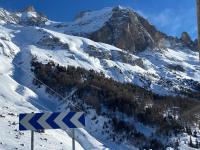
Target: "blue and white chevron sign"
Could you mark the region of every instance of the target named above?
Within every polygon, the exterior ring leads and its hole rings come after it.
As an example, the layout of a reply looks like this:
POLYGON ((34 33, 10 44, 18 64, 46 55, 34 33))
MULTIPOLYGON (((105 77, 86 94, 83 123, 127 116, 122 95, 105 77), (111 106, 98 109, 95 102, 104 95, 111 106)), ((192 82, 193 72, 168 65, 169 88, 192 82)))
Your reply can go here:
POLYGON ((84 128, 85 126, 85 119, 84 112, 56 112, 52 113, 50 112, 47 112, 43 113, 34 113, 20 114, 19 117, 19 130, 32 130, 51 129, 60 129, 77 128, 84 128))

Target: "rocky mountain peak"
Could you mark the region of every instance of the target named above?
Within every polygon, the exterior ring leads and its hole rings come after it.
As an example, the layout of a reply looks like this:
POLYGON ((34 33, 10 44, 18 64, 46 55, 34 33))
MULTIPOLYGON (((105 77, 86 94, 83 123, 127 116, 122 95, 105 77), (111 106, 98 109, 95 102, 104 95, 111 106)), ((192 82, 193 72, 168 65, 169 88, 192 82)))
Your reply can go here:
POLYGON ((67 28, 65 33, 70 34, 86 37, 98 42, 101 42, 113 45, 119 48, 127 50, 133 53, 145 50, 149 47, 153 47, 158 43, 160 39, 163 39, 166 35, 160 32, 144 18, 141 16, 131 8, 124 7, 120 6, 109 8, 105 8, 101 10, 89 11, 79 14, 77 19, 72 23, 67 28))
POLYGON ((183 44, 183 46, 185 46, 193 50, 197 50, 198 48, 198 42, 195 40, 193 41, 190 36, 187 32, 183 32, 181 35, 180 39, 183 44))
POLYGON ((85 37, 97 42, 101 42, 109 44, 128 51, 134 53, 140 52, 148 48, 155 48, 156 46, 158 49, 161 44, 161 47, 172 46, 172 47, 179 43, 183 46, 187 47, 195 51, 197 43, 196 45, 191 39, 190 37, 185 31, 180 39, 176 37, 169 36, 164 33, 160 31, 146 19, 140 15, 131 8, 124 7, 120 6, 109 8, 105 8, 101 10, 90 11, 84 12, 78 15, 78 19, 68 25, 66 29, 65 33, 85 37))
POLYGON ((36 12, 34 7, 33 6, 29 6, 25 8, 24 11, 27 12, 36 12))
POLYGON ((190 44, 192 41, 190 35, 186 32, 182 32, 181 37, 180 39, 186 44, 190 44))
POLYGON ((114 12, 122 12, 120 13, 126 12, 132 10, 130 8, 121 6, 122 5, 119 5, 112 8, 113 13, 114 12))
POLYGON ((122 49, 128 50, 131 52, 136 52, 144 50, 148 47, 153 47, 156 43, 158 41, 162 38, 165 37, 165 34, 160 32, 152 25, 145 19, 142 17, 137 13, 131 9, 127 8, 124 8, 120 6, 119 6, 112 8, 112 15, 109 20, 105 23, 103 27, 89 36, 92 40, 100 42, 102 42, 114 45, 122 49))
POLYGON ((29 6, 27 7, 22 11, 18 13, 18 16, 20 16, 19 19, 19 23, 24 25, 33 26, 37 26, 44 25, 47 20, 48 20, 46 16, 45 16, 41 13, 37 12, 33 6, 29 6))

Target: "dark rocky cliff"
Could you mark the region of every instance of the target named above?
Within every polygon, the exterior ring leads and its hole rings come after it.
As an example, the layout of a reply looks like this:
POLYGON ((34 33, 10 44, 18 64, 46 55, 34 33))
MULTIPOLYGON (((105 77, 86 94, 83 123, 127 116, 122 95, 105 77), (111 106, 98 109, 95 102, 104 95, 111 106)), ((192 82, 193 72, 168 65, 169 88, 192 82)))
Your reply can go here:
POLYGON ((166 35, 165 34, 160 32, 152 25, 145 19, 131 9, 123 9, 119 7, 115 7, 112 11, 113 11, 112 17, 110 19, 101 29, 95 32, 90 35, 90 38, 95 41, 98 41, 114 45, 122 49, 125 49, 134 52, 145 50, 148 47, 152 47, 162 38, 166 37, 166 35))

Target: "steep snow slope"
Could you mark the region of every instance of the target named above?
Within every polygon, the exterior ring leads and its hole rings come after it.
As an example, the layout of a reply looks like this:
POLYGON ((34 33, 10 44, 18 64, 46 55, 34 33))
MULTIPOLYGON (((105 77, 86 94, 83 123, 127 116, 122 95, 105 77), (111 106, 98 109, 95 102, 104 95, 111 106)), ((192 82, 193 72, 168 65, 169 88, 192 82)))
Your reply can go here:
MULTIPOLYGON (((1 131, 0 134, 0 150, 22 149, 30 149, 30 131, 20 132, 18 129, 18 114, 25 112, 39 112, 39 110, 30 103, 28 101, 31 99, 37 99, 37 95, 32 91, 28 88, 21 85, 16 82, 12 77, 13 68, 11 60, 5 56, 0 55, 0 84, 0 108, 1 112, 0 117, 1 122, 0 127, 1 131)), ((35 149, 71 149, 71 139, 66 132, 57 130, 58 131, 49 130, 42 134, 38 133, 35 134, 35 149)), ((77 149, 83 149, 80 144, 76 142, 77 149)))
POLYGON ((102 27, 106 21, 108 21, 112 14, 112 8, 108 7, 109 8, 103 8, 105 9, 89 12, 84 12, 80 13, 76 20, 75 21, 68 24, 67 31, 75 34, 82 33, 87 33, 96 31, 102 27), (94 21, 95 19, 95 23, 94 21))
MULTIPOLYGON (((20 132, 18 129, 18 114, 21 113, 35 112, 46 111, 55 111, 58 104, 55 99, 54 101, 46 95, 42 89, 35 89, 36 93, 32 91, 29 87, 24 86, 25 84, 31 87, 32 83, 32 78, 30 70, 24 70, 30 66, 31 56, 30 58, 25 48, 16 46, 11 39, 15 37, 14 32, 19 32, 11 29, 7 29, 1 26, 1 30, 0 41, 1 45, 0 50, 0 99, 0 107, 1 113, 0 117, 1 121, 0 130, 1 128, 0 139, 0 149, 4 150, 15 149, 30 149, 30 131, 20 132), (21 64, 25 63, 26 67, 22 69, 17 64, 21 64), (23 57, 20 55, 24 50, 23 57)), ((71 137, 67 134, 70 134, 70 131, 66 132, 61 130, 48 130, 43 133, 35 133, 35 149, 71 149, 71 137)), ((84 147, 84 149, 105 149, 103 145, 90 135, 84 130, 81 132, 77 130, 76 134, 76 138, 84 147)), ((76 142, 76 148, 79 149, 83 149, 83 148, 80 144, 76 142)), ((35 88, 32 86, 33 90, 35 88)))
POLYGON ((0 8, 0 23, 2 24, 9 23, 7 22, 12 23, 16 23, 17 22, 17 18, 16 17, 18 16, 16 16, 2 8, 0 8))
POLYGON ((154 71, 154 75, 158 76, 158 80, 154 82, 156 82, 156 84, 151 84, 150 87, 155 93, 168 93, 168 91, 172 91, 177 94, 181 94, 182 92, 186 92, 191 90, 197 92, 199 92, 200 78, 200 64, 198 58, 198 52, 191 51, 190 49, 178 47, 179 48, 170 48, 162 49, 157 52, 154 50, 147 50, 139 54, 139 58, 140 57, 144 59, 148 62, 150 62, 150 64, 149 64, 154 71))
POLYGON ((44 60, 49 61, 51 60, 64 66, 72 65, 73 66, 79 66, 87 69, 91 69, 95 70, 99 72, 103 72, 106 76, 114 79, 121 82, 130 82, 145 88, 151 90, 156 93, 161 95, 176 94, 189 90, 198 91, 199 84, 200 80, 200 68, 198 58, 198 53, 182 47, 160 49, 148 50, 141 53, 137 56, 112 46, 105 44, 101 43, 97 43, 87 39, 73 36, 71 36, 54 31, 43 28, 35 29, 36 34, 41 36, 34 40, 35 45, 31 45, 29 48, 32 54, 36 56, 40 61, 44 62, 44 60), (57 44, 52 42, 51 43, 52 39, 57 40, 57 44), (43 34, 46 36, 43 37, 39 34, 43 34), (63 45, 67 47, 62 48, 63 45), (51 51, 46 49, 53 49, 51 51))

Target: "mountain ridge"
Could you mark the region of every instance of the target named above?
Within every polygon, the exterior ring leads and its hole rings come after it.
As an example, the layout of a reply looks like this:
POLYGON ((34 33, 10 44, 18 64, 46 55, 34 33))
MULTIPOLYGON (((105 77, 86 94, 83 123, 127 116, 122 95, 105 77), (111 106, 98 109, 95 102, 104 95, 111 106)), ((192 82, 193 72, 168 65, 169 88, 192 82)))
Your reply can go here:
MULTIPOLYGON (((98 27, 94 29, 87 25, 87 19, 84 18, 89 14, 93 16, 92 11, 82 13, 78 18, 67 27, 65 33, 86 37, 98 42, 103 42, 109 44, 114 45, 119 48, 128 50, 132 52, 139 52, 144 50, 149 47, 151 48, 159 46, 159 45, 162 40, 166 40, 173 44, 175 42, 181 43, 185 46, 190 48, 193 50, 197 50, 197 42, 190 40, 190 43, 185 43, 185 41, 173 36, 169 36, 161 31, 157 30, 155 26, 149 23, 149 21, 140 15, 135 11, 133 9, 119 6, 115 7, 107 7, 108 13, 105 9, 94 11, 94 15, 97 13, 107 17, 102 21, 105 22, 98 27), (80 31, 75 28, 85 29, 80 31), (79 24, 77 24, 80 23, 80 27, 79 24)), ((97 20, 93 19, 89 24, 96 24, 98 17, 97 16, 97 20)), ((98 18, 102 19, 101 17, 98 18)))
MULTIPOLYGON (((127 50, 133 53, 143 51, 147 48, 153 48, 158 47, 163 40, 167 41, 172 44, 176 43, 180 43, 184 46, 196 51, 197 51, 197 40, 191 40, 188 33, 184 31, 180 38, 169 36, 167 34, 160 31, 146 19, 139 14, 131 8, 119 6, 114 7, 107 7, 101 10, 89 11, 85 11, 77 15, 76 19, 72 22, 67 22, 63 24, 57 23, 57 28, 64 27, 65 33, 80 36, 85 37, 98 42, 101 42, 113 45, 119 48, 127 50), (187 34, 189 41, 183 40, 183 36, 187 34), (120 31, 123 32, 119 35, 115 34, 120 31), (121 25, 116 25, 120 23, 121 25)), ((6 10, 1 8, 1 19, 12 23, 16 23, 33 26, 42 26, 51 22, 46 16, 41 13, 38 13, 33 6, 29 6, 22 10, 11 13, 7 12, 6 10)))

